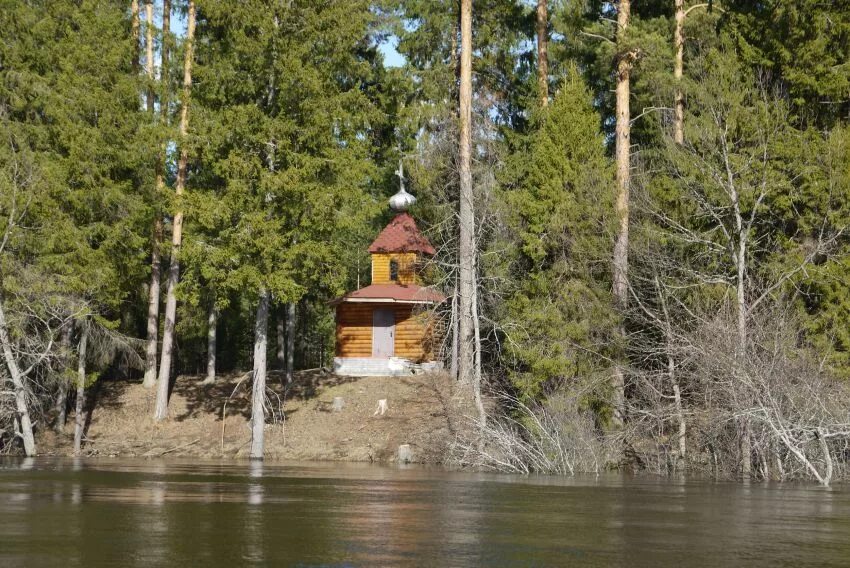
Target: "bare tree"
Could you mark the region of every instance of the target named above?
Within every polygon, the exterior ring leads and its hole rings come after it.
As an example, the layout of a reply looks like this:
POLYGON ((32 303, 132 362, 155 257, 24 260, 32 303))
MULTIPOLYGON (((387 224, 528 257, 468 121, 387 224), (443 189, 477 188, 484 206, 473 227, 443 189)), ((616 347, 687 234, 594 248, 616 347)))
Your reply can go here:
POLYGON ((502 405, 511 409, 511 413, 488 422, 484 428, 477 424, 478 438, 483 438, 486 443, 459 437, 450 450, 452 461, 457 465, 517 474, 538 473, 560 475, 572 475, 578 473, 599 473, 616 454, 619 438, 599 436, 596 430, 592 413, 582 409, 578 399, 565 396, 554 397, 545 403, 530 406, 509 395, 503 395, 502 405))
MULTIPOLYGON (((0 218, 4 224, 0 236, 0 256, 4 261, 4 266, 16 266, 16 277, 19 294, 10 293, 3 287, 4 283, 0 275, 0 345, 5 369, 3 387, 11 383, 11 391, 3 389, 0 407, 4 415, 8 403, 13 401, 9 419, 15 438, 22 440, 26 456, 36 455, 34 424, 31 405, 35 400, 32 387, 36 376, 43 371, 55 354, 54 345, 57 333, 68 321, 68 313, 72 312, 61 295, 38 295, 27 291, 44 279, 44 275, 17 261, 7 248, 19 234, 38 188, 38 174, 30 163, 23 157, 16 142, 9 136, 7 148, 9 152, 0 169, 0 218)), ((0 119, 5 119, 4 109, 0 106, 0 119)))
POLYGON ((76 391, 74 442, 73 451, 74 455, 79 455, 82 447, 82 441, 86 419, 85 410, 86 376, 86 362, 89 331, 89 325, 85 318, 79 321, 77 326, 80 331, 80 336, 78 346, 78 359, 76 391))
MULTIPOLYGON (((827 223, 827 211, 816 234, 807 236, 807 245, 800 248, 800 259, 768 275, 756 270, 756 262, 770 254, 774 238, 760 232, 760 227, 768 226, 772 214, 768 205, 774 196, 790 191, 793 181, 784 174, 776 153, 787 140, 787 110, 781 99, 772 95, 762 87, 741 85, 742 79, 731 72, 722 80, 735 81, 736 103, 727 100, 729 95, 717 96, 716 91, 730 86, 712 84, 721 80, 713 72, 705 70, 701 85, 706 95, 700 99, 700 113, 694 119, 691 139, 680 145, 675 139, 668 145, 670 174, 682 190, 681 200, 691 208, 690 219, 683 221, 661 207, 648 211, 664 232, 668 242, 677 244, 684 253, 676 270, 678 274, 666 289, 690 290, 697 288, 724 287, 733 299, 735 362, 729 374, 735 383, 745 382, 748 361, 754 356, 749 335, 754 316, 762 304, 770 300, 817 258, 826 256, 844 230, 827 223)), ((753 476, 754 435, 751 431, 751 413, 739 413, 735 418, 740 449, 740 473, 745 477, 753 476)), ((729 406, 738 408, 745 402, 733 398, 745 391, 730 389, 729 406)), ((668 324, 662 321, 659 327, 669 337, 672 332, 668 324)), ((686 308, 685 301, 678 299, 679 306, 686 308)), ((716 64, 708 61, 706 69, 716 64)))
MULTIPOLYGON (((613 286, 615 299, 620 310, 624 313, 628 305, 629 206, 631 181, 630 172, 630 80, 632 67, 637 56, 635 50, 631 49, 618 53, 616 75, 616 112, 615 145, 617 192, 616 209, 618 221, 618 233, 613 255, 613 286)), ((623 426, 624 387, 625 383, 624 370, 620 365, 615 365, 612 377, 613 403, 613 421, 616 426, 623 426)), ((631 0, 618 0, 617 37, 618 43, 623 43, 630 21, 631 0)))
MULTIPOLYGON (((2 347, 5 363, 12 382, 16 411, 16 420, 17 434, 23 441, 26 456, 34 456, 36 452, 34 433, 27 400, 30 394, 26 381, 27 376, 33 368, 21 369, 12 350, 12 341, 9 335, 7 322, 3 305, 3 300, 0 296, 0 347, 2 347)), ((44 350, 45 354, 50 350, 44 350)))
POLYGON ((207 335, 207 366, 206 377, 203 383, 211 384, 215 381, 216 375, 216 361, 217 339, 218 308, 213 300, 208 308, 207 335))
POLYGON ((472 45, 472 0, 461 0, 461 50, 459 104, 459 170, 460 184, 459 207, 459 325, 459 376, 463 380, 471 383, 474 372, 473 318, 474 274, 475 259, 474 240, 475 226, 471 163, 472 45))
MULTIPOLYGON (((156 383, 156 373, 161 287, 161 246, 163 235, 163 222, 161 212, 156 208, 154 220, 151 247, 151 278, 148 292, 147 341, 145 367, 143 382, 144 387, 152 388, 156 383)), ((168 65, 170 37, 170 18, 171 4, 170 0, 163 1, 160 77, 160 122, 163 127, 168 124, 168 65)), ((166 142, 162 142, 157 161, 155 178, 155 193, 157 200, 165 191, 164 169, 166 142)), ((148 110, 153 114, 152 85, 149 90, 148 110)), ((148 67, 148 75, 151 85, 154 79, 152 62, 148 67)), ((152 49, 148 49, 149 57, 152 61, 152 49)), ((148 37, 149 43, 151 36, 149 32, 148 37)))
POLYGON ((69 383, 66 373, 71 364, 71 344, 72 326, 70 323, 62 327, 60 343, 60 362, 57 394, 56 401, 56 416, 55 429, 57 433, 62 433, 64 429, 67 417, 67 410, 69 383))
MULTIPOLYGON (((733 381, 710 379, 705 382, 707 395, 722 403, 711 410, 715 423, 735 423, 746 417, 751 442, 746 459, 753 461, 752 475, 763 479, 812 478, 827 486, 839 471, 846 476, 847 464, 845 449, 850 441, 850 414, 847 403, 850 398, 850 391, 845 383, 829 376, 812 351, 799 341, 801 325, 785 301, 771 301, 759 307, 749 320, 747 357, 742 362, 739 353, 736 310, 723 310, 707 318, 689 337, 699 368, 708 376, 733 376, 733 381)), ((735 454, 739 448, 730 439, 725 453, 735 454)))
POLYGON ((251 420, 251 440, 250 459, 263 459, 264 455, 265 401, 267 366, 267 337, 269 302, 269 296, 268 291, 264 288, 260 290, 255 322, 254 358, 253 369, 252 409, 251 420))
POLYGON ((167 293, 164 329, 155 414, 156 420, 164 420, 168 413, 168 398, 170 383, 170 375, 176 315, 176 289, 179 279, 180 266, 179 255, 182 242, 183 208, 179 201, 183 194, 186 182, 188 161, 188 150, 187 143, 189 123, 189 110, 192 80, 193 47, 195 28, 195 0, 190 0, 187 19, 187 29, 180 125, 180 153, 175 190, 178 203, 172 224, 172 246, 167 285, 167 293))
MULTIPOLYGON (((475 214, 472 174, 472 0, 461 0, 461 64, 459 100, 459 170, 460 184, 459 207, 459 313, 458 317, 459 343, 458 371, 461 380, 471 383, 477 401, 481 398, 481 383, 480 352, 476 357, 476 330, 479 324, 476 320, 477 312, 477 290, 475 281, 476 263, 475 214)), ((482 427, 487 423, 483 405, 479 405, 479 421, 482 427)))

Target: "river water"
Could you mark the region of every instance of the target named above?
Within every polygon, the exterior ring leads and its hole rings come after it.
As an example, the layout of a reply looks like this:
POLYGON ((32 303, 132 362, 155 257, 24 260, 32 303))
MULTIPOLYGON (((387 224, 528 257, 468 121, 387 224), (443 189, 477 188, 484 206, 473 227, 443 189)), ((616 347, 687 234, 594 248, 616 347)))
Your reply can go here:
POLYGON ((850 491, 805 485, 738 484, 619 476, 561 478, 459 473, 435 469, 386 467, 330 463, 266 464, 183 461, 38 459, 0 461, 0 566, 94 567, 101 566, 454 566, 850 566, 850 491))

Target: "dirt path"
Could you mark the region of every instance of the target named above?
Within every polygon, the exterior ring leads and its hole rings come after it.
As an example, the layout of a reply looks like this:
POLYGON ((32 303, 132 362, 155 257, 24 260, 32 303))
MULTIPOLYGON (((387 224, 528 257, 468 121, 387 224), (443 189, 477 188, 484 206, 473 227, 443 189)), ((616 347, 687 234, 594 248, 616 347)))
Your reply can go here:
MULTIPOLYGON (((342 460, 351 461, 394 461, 400 444, 410 444, 416 461, 432 463, 441 462, 447 449, 461 429, 468 427, 472 407, 468 396, 444 374, 429 374, 406 377, 340 377, 321 371, 299 372, 289 389, 283 389, 276 374, 271 376, 270 410, 266 433, 266 459, 342 460), (384 415, 375 415, 379 399, 387 399, 388 409, 384 415), (344 404, 341 411, 332 411, 333 397, 342 397, 344 404)), ((93 394, 94 407, 87 433, 86 453, 105 456, 181 456, 237 458, 247 457, 250 443, 250 377, 233 375, 220 378, 214 385, 203 385, 199 377, 182 376, 177 379, 171 396, 169 419, 159 425, 152 420, 156 394, 136 383, 105 380, 93 394), (222 411, 226 401, 226 416, 222 422, 222 411)), ((66 432, 60 436, 45 432, 39 441, 42 453, 70 453, 72 426, 70 420, 66 432)))

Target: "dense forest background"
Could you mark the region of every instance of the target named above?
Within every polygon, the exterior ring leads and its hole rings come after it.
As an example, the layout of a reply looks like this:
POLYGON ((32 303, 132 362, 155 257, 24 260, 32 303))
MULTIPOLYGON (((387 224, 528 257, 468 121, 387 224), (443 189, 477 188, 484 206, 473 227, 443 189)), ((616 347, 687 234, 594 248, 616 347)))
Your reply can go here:
MULTIPOLYGON (((485 393, 496 399, 475 440, 460 444, 460 462, 512 471, 571 472, 617 466, 767 478, 812 477, 822 482, 847 474, 850 436, 850 239, 850 2, 807 0, 686 2, 682 0, 477 0, 472 3, 472 185, 474 208, 475 354, 485 393)), ((426 0, 0 1, 0 344, 0 451, 35 453, 32 432, 65 420, 66 407, 96 381, 130 377, 160 391, 157 417, 167 419, 168 383, 179 375, 206 375, 251 368, 265 376, 265 358, 286 371, 330 365, 335 321, 328 300, 369 280, 368 244, 388 219, 387 198, 397 190, 399 162, 419 202, 413 212, 439 251, 428 277, 450 297, 456 297, 464 258, 458 207, 462 168, 458 161, 459 98, 461 86, 461 2, 426 0), (394 46, 402 65, 385 65, 386 45, 394 46)), ((443 353, 448 368, 457 368, 448 338, 443 353)), ((477 385, 461 365, 460 383, 477 385)))

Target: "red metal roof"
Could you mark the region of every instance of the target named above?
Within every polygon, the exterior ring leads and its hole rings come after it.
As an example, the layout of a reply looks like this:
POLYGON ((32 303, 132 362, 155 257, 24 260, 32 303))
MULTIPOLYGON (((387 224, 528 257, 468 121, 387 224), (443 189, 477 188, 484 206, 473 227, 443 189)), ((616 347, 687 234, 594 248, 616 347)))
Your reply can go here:
POLYGON ((404 212, 396 216, 382 231, 368 249, 370 253, 399 252, 418 252, 430 255, 434 255, 436 251, 430 243, 420 232, 414 220, 408 213, 404 212))
POLYGON ((407 285, 391 284, 374 284, 346 294, 332 303, 349 302, 378 302, 382 301, 408 303, 440 303, 446 299, 444 295, 432 289, 412 284, 407 285))

